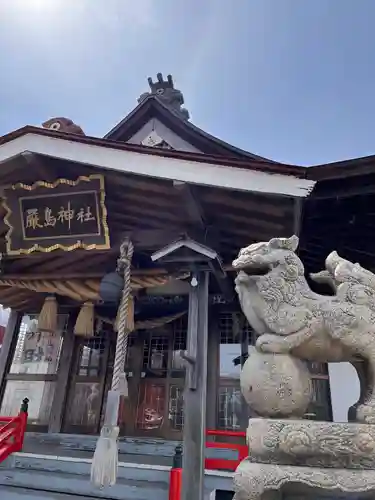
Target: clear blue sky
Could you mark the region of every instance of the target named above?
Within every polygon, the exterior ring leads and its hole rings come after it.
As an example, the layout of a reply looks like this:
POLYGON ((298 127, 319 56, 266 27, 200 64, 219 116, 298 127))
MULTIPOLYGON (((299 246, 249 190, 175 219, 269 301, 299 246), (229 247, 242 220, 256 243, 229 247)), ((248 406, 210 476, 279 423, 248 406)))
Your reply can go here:
POLYGON ((160 71, 172 74, 177 87, 182 90, 193 122, 212 134, 252 152, 281 161, 300 164, 313 164, 375 154, 375 41, 374 36, 375 0, 0 0, 0 135, 27 124, 38 125, 52 116, 64 116, 72 119, 90 135, 102 136, 135 106, 137 97, 148 88, 146 79, 160 71))

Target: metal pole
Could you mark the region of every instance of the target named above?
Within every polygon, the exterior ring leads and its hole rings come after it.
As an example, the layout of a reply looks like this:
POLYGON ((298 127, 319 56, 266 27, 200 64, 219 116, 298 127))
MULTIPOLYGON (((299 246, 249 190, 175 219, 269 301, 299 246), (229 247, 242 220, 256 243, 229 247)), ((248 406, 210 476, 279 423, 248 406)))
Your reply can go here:
POLYGON ((182 500, 204 500, 204 474, 206 427, 207 364, 208 326, 208 290, 209 274, 201 271, 193 276, 189 300, 189 309, 187 343, 187 350, 186 357, 188 361, 184 397, 184 421, 183 454, 182 500))

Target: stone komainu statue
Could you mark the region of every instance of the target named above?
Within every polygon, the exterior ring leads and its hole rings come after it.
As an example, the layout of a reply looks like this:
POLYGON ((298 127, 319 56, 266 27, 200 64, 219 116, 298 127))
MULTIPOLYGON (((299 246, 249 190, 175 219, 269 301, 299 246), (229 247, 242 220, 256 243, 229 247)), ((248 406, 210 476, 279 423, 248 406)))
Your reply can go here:
POLYGON ((326 270, 311 277, 317 281, 330 283, 335 292, 335 296, 325 296, 312 292, 304 276, 304 267, 296 252, 299 241, 297 235, 289 238, 274 238, 267 242, 253 244, 241 250, 233 265, 238 272, 235 283, 242 309, 250 324, 259 335, 256 345, 258 351, 277 354, 288 353, 303 360, 322 362, 350 361, 358 372, 361 384, 361 396, 355 407, 357 421, 375 423, 375 275, 367 270, 340 257, 335 251, 326 258, 326 270))

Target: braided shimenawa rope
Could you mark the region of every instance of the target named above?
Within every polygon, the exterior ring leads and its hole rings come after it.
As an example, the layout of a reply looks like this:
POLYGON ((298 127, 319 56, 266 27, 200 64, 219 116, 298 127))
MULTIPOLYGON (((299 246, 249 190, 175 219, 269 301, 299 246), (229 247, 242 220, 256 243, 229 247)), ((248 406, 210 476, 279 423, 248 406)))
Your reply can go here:
POLYGON ((130 276, 131 262, 134 250, 132 242, 127 238, 121 245, 120 250, 120 256, 117 263, 117 271, 124 276, 124 285, 119 310, 118 330, 117 337, 115 357, 111 389, 115 391, 119 390, 121 377, 123 373, 128 345, 128 337, 130 332, 128 328, 128 318, 129 302, 131 299, 131 281, 130 276))

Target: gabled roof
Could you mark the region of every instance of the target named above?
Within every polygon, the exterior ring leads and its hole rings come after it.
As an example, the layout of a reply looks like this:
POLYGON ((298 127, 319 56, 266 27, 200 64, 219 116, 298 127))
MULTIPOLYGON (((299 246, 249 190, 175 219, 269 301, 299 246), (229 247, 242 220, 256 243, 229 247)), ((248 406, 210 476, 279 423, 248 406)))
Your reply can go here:
MULTIPOLYGON (((212 156, 205 154, 163 149, 96 138, 60 131, 31 127, 25 127, 0 138, 0 185, 9 186, 20 183, 30 187, 40 180, 48 182, 61 178, 73 180, 96 173, 105 176, 105 189, 108 226, 111 240, 111 251, 75 254, 69 266, 69 273, 92 273, 97 277, 106 273, 115 265, 119 245, 125 234, 130 234, 136 249, 133 260, 135 270, 154 266, 150 260, 150 254, 183 236, 214 249, 219 253, 225 263, 230 263, 239 248, 253 242, 291 233, 294 223, 295 197, 307 197, 315 185, 315 181, 306 181, 303 168, 257 161, 212 156)), ((47 273, 52 270, 66 280, 67 252, 56 252, 33 256, 32 267, 28 257, 6 259, 7 278, 28 274, 33 266, 34 273, 47 273)), ((5 290, 0 295, 0 302, 16 307, 32 309, 40 306, 34 294, 28 291, 10 290, 8 285, 2 285, 5 290)), ((0 226, 0 250, 5 252, 5 240, 9 227, 3 222, 0 226)), ((4 220, 5 210, 3 206, 0 221, 4 220)))
POLYGON ((349 159, 335 162, 318 165, 310 166, 307 171, 307 178, 320 181, 334 179, 353 177, 371 174, 375 173, 375 155, 368 155, 370 156, 349 159))
POLYGON ((187 142, 195 147, 203 153, 206 154, 242 159, 251 159, 261 161, 272 162, 271 160, 258 156, 229 144, 213 136, 199 128, 189 121, 182 119, 180 114, 176 112, 173 108, 167 106, 155 95, 149 95, 117 125, 105 135, 104 139, 109 139, 126 142, 149 121, 154 118, 158 119, 167 127, 187 142))
POLYGON ((0 173, 0 178, 8 173, 4 163, 27 152, 117 171, 162 179, 167 179, 205 186, 213 186, 233 190, 302 197, 307 197, 315 185, 315 181, 305 180, 305 168, 251 160, 231 159, 227 157, 216 157, 202 154, 156 148, 73 134, 28 126, 0 138, 0 164, 3 163, 0 173))

